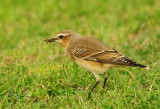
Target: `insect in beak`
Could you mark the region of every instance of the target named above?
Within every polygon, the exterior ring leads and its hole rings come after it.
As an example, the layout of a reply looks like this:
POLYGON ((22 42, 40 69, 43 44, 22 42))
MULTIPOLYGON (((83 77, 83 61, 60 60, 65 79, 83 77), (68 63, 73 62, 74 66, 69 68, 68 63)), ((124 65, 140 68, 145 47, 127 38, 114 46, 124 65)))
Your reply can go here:
POLYGON ((55 38, 51 38, 53 39, 49 39, 43 40, 47 43, 56 42, 54 41, 59 39, 55 38))

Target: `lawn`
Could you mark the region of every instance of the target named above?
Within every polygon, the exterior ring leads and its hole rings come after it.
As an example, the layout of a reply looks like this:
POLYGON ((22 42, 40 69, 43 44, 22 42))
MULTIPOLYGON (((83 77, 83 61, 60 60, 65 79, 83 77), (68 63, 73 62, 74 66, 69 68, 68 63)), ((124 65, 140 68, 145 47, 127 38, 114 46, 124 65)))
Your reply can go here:
POLYGON ((145 109, 155 108, 153 109, 160 108, 160 28, 160 0, 98 0, 94 1, 88 0, 42 0, 0 0, 0 108, 11 108, 15 109, 20 108, 31 108, 35 109, 42 108, 73 108, 90 109, 88 108, 98 109, 103 108, 110 109, 147 108, 145 109), (92 98, 88 100, 87 96, 92 86, 95 84, 96 80, 93 75, 93 74, 81 68, 68 57, 64 56, 63 49, 57 44, 46 44, 43 40, 54 36, 58 32, 67 29, 71 29, 84 36, 91 36, 103 41, 108 45, 114 48, 134 60, 151 68, 148 70, 137 68, 126 67, 109 70, 107 73, 109 77, 105 89, 102 88, 104 79, 103 75, 101 75, 101 81, 92 94, 92 98))

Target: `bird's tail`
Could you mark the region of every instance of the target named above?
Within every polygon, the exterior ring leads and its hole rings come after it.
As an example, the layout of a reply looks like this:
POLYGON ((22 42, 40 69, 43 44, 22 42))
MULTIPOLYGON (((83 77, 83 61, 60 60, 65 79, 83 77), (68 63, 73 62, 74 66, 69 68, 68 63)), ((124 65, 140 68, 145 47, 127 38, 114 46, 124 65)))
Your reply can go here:
POLYGON ((149 69, 149 67, 136 63, 130 66, 137 67, 147 69, 149 69))
POLYGON ((118 60, 122 62, 119 62, 123 65, 129 66, 142 68, 147 69, 149 69, 149 67, 142 65, 132 60, 125 56, 118 59, 118 60))

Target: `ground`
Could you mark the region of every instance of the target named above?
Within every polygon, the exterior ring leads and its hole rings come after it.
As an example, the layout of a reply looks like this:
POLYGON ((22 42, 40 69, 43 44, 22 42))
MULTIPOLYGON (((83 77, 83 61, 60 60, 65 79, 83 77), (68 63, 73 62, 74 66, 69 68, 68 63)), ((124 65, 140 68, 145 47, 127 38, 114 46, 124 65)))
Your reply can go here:
POLYGON ((1 0, 0 7, 0 108, 63 108, 81 108, 85 109, 92 108, 126 109, 131 108, 160 108, 160 77, 159 73, 160 67, 159 63, 160 55, 160 1, 156 0, 95 0, 97 1, 75 0, 66 1, 60 0, 1 0), (105 89, 102 88, 104 79, 102 74, 100 83, 92 93, 92 98, 88 100, 87 96, 92 86, 95 84, 96 80, 93 75, 93 74, 81 68, 75 63, 71 61, 69 57, 64 56, 63 49, 57 44, 47 44, 42 40, 49 38, 51 38, 58 32, 66 29, 70 29, 75 31, 84 36, 91 36, 103 41, 108 45, 114 48, 137 62, 138 62, 151 68, 148 70, 137 68, 133 68, 126 67, 109 70, 107 73, 109 77, 105 89))

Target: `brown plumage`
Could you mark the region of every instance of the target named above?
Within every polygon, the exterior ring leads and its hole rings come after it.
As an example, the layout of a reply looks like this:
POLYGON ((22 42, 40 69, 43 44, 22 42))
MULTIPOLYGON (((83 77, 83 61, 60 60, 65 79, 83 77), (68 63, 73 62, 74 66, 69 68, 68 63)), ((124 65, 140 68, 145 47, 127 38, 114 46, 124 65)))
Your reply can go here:
POLYGON ((112 48, 107 46, 107 45, 100 41, 91 37, 82 37, 70 44, 70 46, 71 46, 69 50, 69 53, 75 57, 79 59, 83 59, 85 60, 98 62, 106 64, 111 64, 116 66, 120 65, 121 66, 131 66, 136 67, 147 68, 146 66, 139 64, 125 56, 119 52, 112 48))

